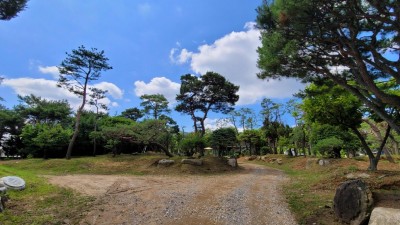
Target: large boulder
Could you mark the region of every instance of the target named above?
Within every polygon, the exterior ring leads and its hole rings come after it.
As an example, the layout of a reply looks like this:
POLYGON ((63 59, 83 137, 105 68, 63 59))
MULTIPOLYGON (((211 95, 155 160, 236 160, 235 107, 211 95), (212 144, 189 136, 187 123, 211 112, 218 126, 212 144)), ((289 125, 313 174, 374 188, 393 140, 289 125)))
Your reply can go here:
POLYGON ((176 162, 174 160, 166 159, 162 159, 158 161, 158 166, 161 167, 159 166, 163 167, 167 167, 172 165, 176 162))
POLYGON ((381 207, 377 207, 373 209, 368 225, 396 225, 400 224, 400 209, 386 208, 381 207))
POLYGON ((342 222, 353 225, 359 225, 366 221, 369 217, 372 210, 373 201, 372 197, 372 193, 367 185, 361 180, 351 180, 341 184, 336 190, 336 193, 334 199, 334 210, 336 215, 342 222))
POLYGON ((201 166, 203 163, 204 162, 200 159, 182 159, 181 163, 184 164, 188 164, 192 165, 201 166))

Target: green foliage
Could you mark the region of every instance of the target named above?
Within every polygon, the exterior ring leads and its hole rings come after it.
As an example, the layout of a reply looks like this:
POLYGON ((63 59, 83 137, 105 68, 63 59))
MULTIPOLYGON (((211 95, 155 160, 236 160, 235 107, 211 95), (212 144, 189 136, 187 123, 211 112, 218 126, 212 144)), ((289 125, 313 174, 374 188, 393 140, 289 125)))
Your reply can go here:
POLYGON ((196 133, 192 133, 185 135, 185 137, 180 141, 179 145, 180 149, 184 151, 185 155, 190 156, 191 156, 196 152, 201 151, 206 147, 206 143, 205 138, 196 133))
POLYGON ((108 127, 112 127, 118 125, 132 125, 136 124, 134 120, 133 122, 131 119, 119 116, 113 117, 108 116, 103 118, 99 121, 100 126, 108 127))
POLYGON ((116 149, 119 144, 123 142, 128 143, 132 143, 145 146, 154 146, 159 149, 165 152, 169 156, 173 155, 168 151, 169 131, 165 121, 161 120, 147 120, 140 122, 135 122, 129 119, 121 117, 115 117, 119 120, 116 121, 115 118, 109 119, 105 122, 112 122, 105 125, 108 123, 103 123, 101 134, 104 139, 107 143, 107 148, 112 149, 115 155, 116 153, 116 149), (117 122, 121 121, 122 123, 117 122))
POLYGON ((64 126, 69 126, 71 122, 70 114, 72 114, 70 104, 65 100, 48 100, 31 94, 27 96, 18 96, 21 102, 22 103, 16 106, 16 110, 28 123, 33 124, 41 123, 54 124, 61 124, 64 126))
MULTIPOLYGON (((241 133, 239 134, 238 139, 243 142, 245 143, 245 148, 251 152, 248 152, 252 155, 259 154, 260 152, 260 148, 265 145, 264 133, 259 129, 255 130, 245 130, 241 133)), ((269 148, 268 152, 270 150, 269 148)))
POLYGON ((322 124, 314 123, 311 128, 310 141, 312 144, 312 149, 314 153, 318 153, 325 156, 332 157, 336 156, 337 158, 340 154, 340 150, 343 149, 347 154, 351 152, 354 156, 355 153, 361 146, 359 139, 352 133, 347 130, 344 130, 337 126, 326 124, 322 124), (336 139, 336 145, 331 144, 332 148, 327 147, 328 143, 324 145, 324 143, 335 142, 336 139), (318 143, 321 142, 320 144, 323 148, 319 148, 318 143), (328 140, 326 142, 323 140, 328 140))
POLYGON ((360 126, 362 122, 361 102, 353 95, 344 89, 337 85, 335 85, 330 82, 323 81, 323 83, 311 84, 305 89, 302 108, 306 114, 306 118, 310 121, 339 126, 343 128, 343 129, 356 128, 360 126))
POLYGON ((226 80, 222 75, 214 72, 208 72, 199 78, 189 74, 181 76, 181 81, 180 94, 177 95, 176 99, 179 104, 175 107, 176 111, 190 115, 194 124, 195 131, 196 133, 200 127, 201 135, 205 135, 205 126, 204 122, 208 115, 209 111, 215 112, 228 113, 233 110, 233 107, 240 97, 236 94, 239 89, 239 87, 226 80))
POLYGON ((210 139, 211 144, 214 148, 218 149, 218 155, 221 156, 225 155, 228 151, 228 150, 234 146, 236 146, 237 142, 236 132, 234 128, 221 128, 212 132, 210 139))
MULTIPOLYGON (((95 47, 88 50, 83 46, 79 46, 78 49, 72 50, 72 53, 67 53, 67 58, 63 60, 58 68, 60 74, 57 86, 65 89, 83 99, 82 102, 77 111, 74 133, 70 141, 66 155, 67 160, 71 158, 72 151, 75 141, 78 136, 81 116, 82 112, 87 101, 88 89, 89 83, 100 78, 101 72, 102 72, 113 68, 108 63, 108 58, 104 56, 104 51, 98 51, 95 47)), ((95 98, 99 99, 105 93, 98 90, 91 93, 97 93, 97 96, 92 96, 92 99, 95 98)))
MULTIPOLYGON (((78 49, 72 50, 72 53, 67 53, 67 58, 63 60, 58 68, 60 73, 60 76, 57 85, 64 88, 77 95, 82 96, 85 101, 89 82, 99 79, 102 71, 108 70, 113 68, 108 64, 108 58, 106 58, 103 51, 99 51, 95 48, 87 49, 83 46, 79 46, 78 49)), ((86 102, 83 100, 83 104, 86 102)))
POLYGON ((274 1, 263 1, 262 5, 257 9, 257 23, 262 32, 262 45, 258 50, 259 57, 257 66, 262 70, 257 76, 262 79, 289 77, 298 78, 305 82, 314 81, 322 78, 336 83, 351 93, 390 125, 395 130, 400 134, 400 127, 398 119, 400 103, 399 86, 399 66, 390 55, 397 55, 399 34, 397 25, 398 15, 393 13, 398 7, 398 2, 390 0, 380 1, 368 1, 351 0, 347 1, 333 0, 312 1, 308 0, 278 0, 274 1), (395 112, 386 109, 396 109, 395 112))
POLYGON ((3 139, 5 134, 15 135, 19 134, 24 124, 24 119, 16 110, 12 110, 4 108, 0 108, 0 139, 3 139))
POLYGON ((3 139, 1 146, 3 151, 6 156, 20 156, 25 159, 26 155, 20 150, 24 147, 20 136, 15 134, 13 135, 9 135, 7 138, 3 139))
POLYGON ((90 92, 89 96, 90 98, 88 103, 96 108, 96 113, 99 114, 99 110, 103 110, 107 111, 108 109, 107 105, 101 102, 100 100, 106 98, 106 96, 105 94, 109 91, 105 90, 102 90, 94 87, 90 87, 92 88, 89 88, 90 92))
POLYGON ((142 101, 140 105, 144 107, 143 112, 146 114, 152 115, 153 120, 154 119, 158 119, 162 114, 163 113, 168 113, 171 111, 168 107, 169 102, 168 101, 162 94, 154 94, 150 95, 144 94, 146 95, 139 96, 142 101))
POLYGON ((28 0, 4 0, 0 1, 0 20, 9 20, 18 16, 18 12, 19 13, 25 9, 27 4, 28 0))
POLYGON ((285 111, 282 105, 274 102, 270 99, 264 98, 261 103, 262 109, 261 113, 264 117, 262 129, 264 133, 267 140, 268 146, 272 153, 277 153, 277 149, 279 138, 282 136, 288 136, 289 131, 289 127, 285 126, 281 121, 281 116, 285 115, 285 111))
POLYGON ((239 108, 241 109, 231 111, 229 114, 230 116, 229 121, 233 124, 235 128, 237 133, 239 133, 238 131, 238 127, 242 127, 242 130, 254 129, 257 125, 257 118, 256 114, 252 109, 248 108, 239 108))
POLYGON ((9 132, 12 136, 5 141, 5 149, 12 155, 18 154, 24 157, 30 154, 36 157, 60 156, 60 153, 64 152, 66 143, 71 135, 70 124, 71 126, 71 108, 66 100, 56 101, 43 99, 34 95, 27 96, 19 96, 21 103, 15 107, 13 118, 19 116, 21 121, 19 125, 13 125, 22 131, 16 132, 9 132))
POLYGON ((50 155, 54 155, 59 156, 64 153, 65 148, 72 134, 72 130, 63 128, 60 124, 53 125, 45 124, 40 124, 32 125, 28 124, 22 129, 21 138, 24 145, 25 146, 22 152, 25 155, 31 154, 37 157, 44 156, 42 157, 46 158, 50 155))
POLYGON ((340 151, 342 148, 343 144, 344 144, 342 140, 335 137, 331 137, 324 139, 320 140, 313 146, 314 150, 318 151, 320 154, 326 157, 335 157, 335 150, 338 149, 340 153, 340 151))
POLYGON ((131 120, 136 121, 143 117, 144 116, 142 111, 139 108, 135 107, 133 108, 129 108, 123 111, 122 111, 120 116, 131 119, 131 120))

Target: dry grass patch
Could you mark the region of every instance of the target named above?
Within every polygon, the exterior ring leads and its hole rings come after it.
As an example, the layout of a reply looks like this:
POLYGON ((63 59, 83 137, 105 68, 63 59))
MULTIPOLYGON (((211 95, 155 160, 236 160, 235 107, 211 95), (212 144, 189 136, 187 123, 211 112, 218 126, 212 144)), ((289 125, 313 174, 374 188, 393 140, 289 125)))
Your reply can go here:
POLYGON ((352 159, 329 159, 329 165, 323 166, 319 166, 317 158, 293 157, 270 155, 266 159, 277 158, 281 158, 283 163, 279 165, 275 163, 256 161, 257 164, 261 164, 283 170, 291 177, 291 182, 284 187, 286 196, 292 210, 295 214, 300 224, 320 224, 333 225, 340 224, 335 218, 332 206, 336 189, 341 183, 351 179, 350 176, 366 176, 370 178, 362 178, 370 187, 374 195, 375 205, 396 208, 400 208, 400 159, 395 157, 396 163, 391 163, 383 158, 378 165, 378 171, 372 172, 367 170, 369 163, 368 158, 363 157, 352 159))

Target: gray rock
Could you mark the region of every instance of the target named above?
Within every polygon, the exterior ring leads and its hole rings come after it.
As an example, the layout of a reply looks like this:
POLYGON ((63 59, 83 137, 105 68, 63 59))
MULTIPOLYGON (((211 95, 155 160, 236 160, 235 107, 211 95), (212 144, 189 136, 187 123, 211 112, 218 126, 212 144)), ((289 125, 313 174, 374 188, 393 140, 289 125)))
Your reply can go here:
POLYGON ((342 222, 353 225, 359 225, 366 221, 370 215, 372 208, 373 203, 372 194, 368 186, 361 180, 353 180, 342 183, 336 190, 336 193, 334 199, 334 210, 336 215, 342 222))
POLYGON ((192 165, 201 166, 203 163, 204 162, 200 159, 182 159, 181 163, 184 164, 188 164, 192 165))
POLYGON ((319 165, 322 166, 326 166, 330 164, 330 161, 325 159, 320 159, 318 162, 319 165))
POLYGON ((282 165, 283 163, 282 159, 280 158, 279 157, 276 161, 278 165, 282 165))
POLYGON ((232 167, 237 167, 238 166, 237 161, 237 159, 235 158, 231 158, 227 159, 227 164, 231 166, 232 167))
POLYGON ((383 225, 381 224, 388 225, 396 225, 400 224, 400 209, 386 208, 381 207, 377 207, 373 209, 368 225, 383 225))
POLYGON ((158 166, 159 166, 167 167, 172 165, 176 162, 174 160, 164 159, 162 159, 158 161, 158 166))

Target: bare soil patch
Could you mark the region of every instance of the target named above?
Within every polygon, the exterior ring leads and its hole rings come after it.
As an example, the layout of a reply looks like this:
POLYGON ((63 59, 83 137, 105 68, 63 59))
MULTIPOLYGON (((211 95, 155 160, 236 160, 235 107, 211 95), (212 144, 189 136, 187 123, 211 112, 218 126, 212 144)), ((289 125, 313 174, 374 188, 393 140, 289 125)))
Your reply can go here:
POLYGON ((261 166, 241 163, 242 171, 235 173, 202 176, 194 175, 166 176, 160 175, 138 176, 88 175, 48 176, 49 182, 56 185, 71 188, 83 194, 95 196, 96 200, 90 209, 84 213, 83 217, 78 224, 191 224, 297 224, 281 194, 282 184, 289 180, 281 171, 261 166))

